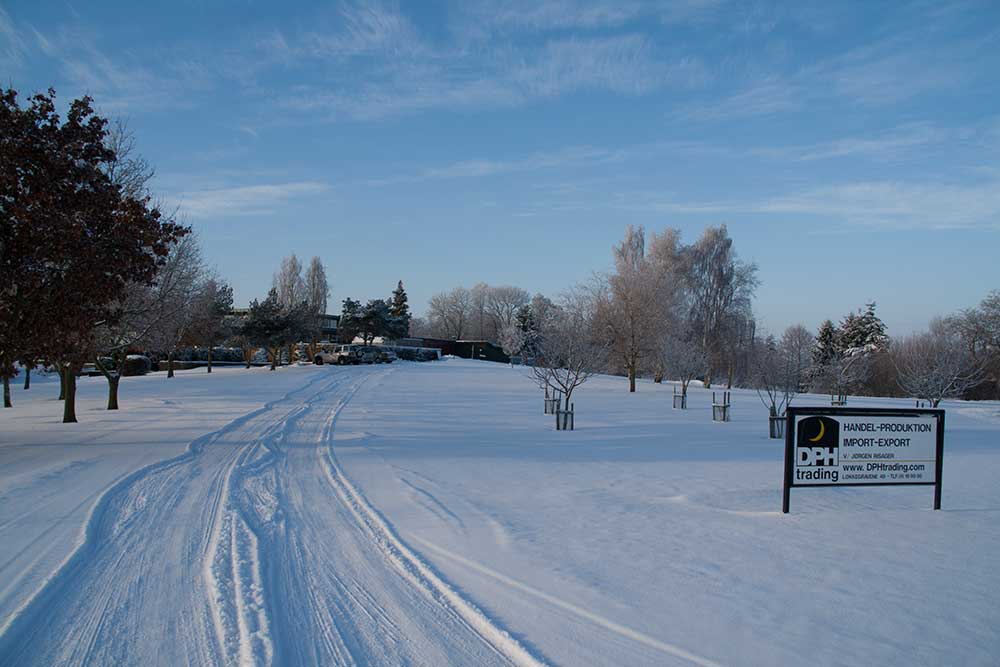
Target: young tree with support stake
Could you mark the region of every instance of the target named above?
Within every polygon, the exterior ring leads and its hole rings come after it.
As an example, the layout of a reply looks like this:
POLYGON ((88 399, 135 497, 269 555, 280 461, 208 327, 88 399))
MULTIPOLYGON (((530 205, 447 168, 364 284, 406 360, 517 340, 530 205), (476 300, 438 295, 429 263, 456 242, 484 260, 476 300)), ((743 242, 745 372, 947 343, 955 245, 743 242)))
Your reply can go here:
POLYGON ((567 296, 562 307, 550 317, 543 330, 538 344, 536 360, 532 370, 535 379, 541 386, 559 390, 562 394, 567 408, 574 390, 602 369, 607 360, 607 347, 592 334, 595 317, 592 299, 587 295, 577 292, 567 296))

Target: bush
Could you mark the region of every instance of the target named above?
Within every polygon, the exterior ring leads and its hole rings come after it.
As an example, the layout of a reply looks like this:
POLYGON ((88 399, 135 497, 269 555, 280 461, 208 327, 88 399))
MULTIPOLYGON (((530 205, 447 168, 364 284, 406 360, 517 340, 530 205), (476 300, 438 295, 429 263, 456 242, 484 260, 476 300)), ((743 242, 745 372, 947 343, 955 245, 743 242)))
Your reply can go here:
POLYGON ((141 355, 128 355, 124 364, 122 371, 122 376, 136 376, 148 374, 152 368, 152 362, 148 357, 141 355))

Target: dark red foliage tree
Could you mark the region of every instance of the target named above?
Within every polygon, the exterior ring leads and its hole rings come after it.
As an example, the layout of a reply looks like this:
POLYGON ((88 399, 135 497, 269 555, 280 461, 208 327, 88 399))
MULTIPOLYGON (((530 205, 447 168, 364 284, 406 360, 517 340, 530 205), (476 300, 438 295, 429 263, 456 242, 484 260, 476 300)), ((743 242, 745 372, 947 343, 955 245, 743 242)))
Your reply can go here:
POLYGON ((107 175, 117 156, 107 144, 107 121, 94 113, 89 96, 72 101, 64 123, 56 111, 54 90, 31 97, 26 108, 19 107, 16 91, 8 89, 0 95, 0 276, 0 367, 12 370, 14 361, 28 356, 51 361, 59 367, 65 386, 64 422, 75 422, 75 380, 77 371, 92 353, 94 328, 116 317, 114 305, 129 284, 150 283, 171 245, 188 232, 187 228, 164 219, 147 197, 127 196, 107 175))

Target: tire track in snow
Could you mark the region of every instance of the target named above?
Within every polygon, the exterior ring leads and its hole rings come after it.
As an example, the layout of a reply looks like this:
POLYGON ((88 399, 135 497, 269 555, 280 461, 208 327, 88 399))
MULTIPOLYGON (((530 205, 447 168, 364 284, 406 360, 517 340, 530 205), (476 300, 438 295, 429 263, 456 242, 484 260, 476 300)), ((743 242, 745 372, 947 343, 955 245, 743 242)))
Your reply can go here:
POLYGON ((413 536, 413 539, 435 553, 499 582, 509 587, 530 595, 587 620, 618 635, 702 667, 721 667, 720 663, 690 652, 684 649, 642 633, 600 616, 588 610, 544 592, 493 570, 481 564, 449 551, 417 536, 413 536))
MULTIPOLYGON (((220 497, 218 489, 228 478, 233 466, 224 466, 222 472, 213 474, 205 452, 230 460, 253 445, 254 438, 240 441, 241 429, 251 429, 255 420, 266 416, 280 405, 332 378, 322 373, 305 385, 236 419, 216 431, 194 440, 183 454, 137 469, 112 484, 97 500, 86 518, 82 541, 40 588, 0 625, 0 664, 83 664, 95 658, 95 649, 113 653, 102 661, 119 662, 127 654, 135 664, 147 663, 131 650, 131 642, 150 640, 141 628, 125 635, 122 626, 137 623, 129 604, 140 606, 156 605, 158 600, 148 600, 144 586, 158 583, 169 587, 169 582, 152 581, 146 570, 154 563, 190 587, 191 582, 164 562, 168 550, 150 555, 141 529, 147 529, 146 538, 156 537, 153 518, 167 524, 172 517, 161 513, 156 516, 157 504, 147 502, 151 494, 141 493, 146 485, 162 496, 173 490, 173 502, 166 505, 166 511, 178 506, 195 478, 208 475, 204 490, 216 506, 220 497), (147 510, 154 513, 143 523, 137 519, 147 510), (113 636, 102 643, 97 640, 107 631, 113 636), (132 570, 120 568, 123 560, 127 559, 132 570), (228 438, 236 438, 236 443, 224 442, 228 438)), ((188 662, 219 664, 220 649, 214 641, 190 643, 189 634, 197 628, 183 627, 185 622, 198 626, 207 611, 187 608, 173 612, 185 615, 180 622, 188 644, 179 648, 162 638, 158 646, 186 652, 188 662)), ((161 663, 170 664, 170 659, 152 651, 161 663)), ((176 626, 178 619, 170 618, 166 630, 176 626)), ((192 596, 187 601, 197 606, 192 596)))
POLYGON ((369 534, 373 546, 380 550, 412 586, 423 591, 437 603, 446 608, 499 654, 518 667, 540 667, 544 664, 473 604, 458 593, 419 558, 403 541, 343 473, 337 462, 333 449, 333 431, 340 412, 360 386, 358 384, 330 416, 324 430, 323 441, 327 444, 318 451, 329 483, 345 506, 349 508, 359 527, 369 534))

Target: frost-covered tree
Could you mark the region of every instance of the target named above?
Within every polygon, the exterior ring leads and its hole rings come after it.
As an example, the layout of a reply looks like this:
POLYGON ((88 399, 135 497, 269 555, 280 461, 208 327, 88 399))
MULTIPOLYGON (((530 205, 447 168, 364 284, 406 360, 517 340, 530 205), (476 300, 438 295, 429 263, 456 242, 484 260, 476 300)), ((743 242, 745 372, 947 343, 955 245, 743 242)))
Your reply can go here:
POLYGON ((889 339, 886 333, 885 325, 875 313, 876 302, 868 302, 863 309, 846 316, 840 326, 837 338, 839 350, 847 354, 884 352, 888 347, 889 339))
POLYGON ((697 326, 700 333, 701 345, 708 359, 705 380, 706 387, 710 386, 715 372, 732 359, 726 346, 728 334, 734 331, 733 325, 741 318, 745 321, 750 310, 751 301, 758 283, 755 264, 739 261, 725 225, 707 228, 699 240, 687 250, 690 263, 689 284, 689 320, 697 326))
POLYGON ((643 227, 635 228, 629 226, 621 243, 613 248, 615 265, 615 271, 598 282, 592 290, 596 331, 628 376, 630 392, 634 392, 641 363, 649 358, 655 348, 658 331, 662 323, 658 290, 659 286, 655 272, 645 255, 645 232, 643 227))
POLYGON ((1000 290, 994 290, 975 307, 967 309, 949 319, 949 324, 959 335, 965 346, 984 370, 985 380, 982 388, 991 388, 993 392, 984 395, 995 399, 1000 397, 1000 290))
POLYGON ((937 407, 943 398, 959 398, 984 380, 983 367, 963 343, 957 332, 940 322, 933 323, 929 332, 914 335, 893 344, 892 354, 898 373, 898 382, 901 389, 911 396, 929 401, 933 407, 937 407))
POLYGON ((539 385, 561 391, 568 406, 574 391, 596 373, 600 372, 606 362, 606 344, 593 334, 595 322, 594 302, 584 290, 576 290, 565 298, 561 308, 549 319, 541 333, 538 353, 531 371, 539 385))
POLYGON ((501 331, 499 339, 500 344, 505 354, 512 358, 521 355, 526 346, 526 331, 516 324, 513 324, 506 327, 501 331))
POLYGON ((660 349, 664 376, 668 379, 681 382, 681 393, 686 396, 689 385, 700 374, 704 372, 706 360, 704 353, 698 341, 696 332, 679 330, 673 332, 665 337, 660 349))
POLYGON ((804 387, 811 362, 811 335, 802 325, 793 325, 786 329, 780 340, 768 336, 758 343, 751 362, 751 386, 755 389, 763 405, 768 408, 770 416, 783 416, 787 407, 791 401, 804 387))
POLYGON ((807 390, 812 373, 813 363, 813 352, 815 348, 816 340, 810 331, 803 324, 796 324, 788 327, 783 334, 780 343, 782 350, 789 357, 799 379, 798 392, 807 390))

